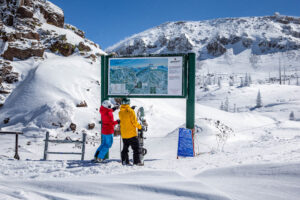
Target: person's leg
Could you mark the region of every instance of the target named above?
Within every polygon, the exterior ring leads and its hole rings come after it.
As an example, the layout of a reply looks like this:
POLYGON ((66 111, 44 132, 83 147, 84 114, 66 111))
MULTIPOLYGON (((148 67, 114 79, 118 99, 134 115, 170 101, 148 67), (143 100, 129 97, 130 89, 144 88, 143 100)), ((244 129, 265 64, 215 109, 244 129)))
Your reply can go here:
POLYGON ((132 138, 131 139, 131 147, 133 151, 133 164, 138 164, 140 163, 139 152, 139 145, 138 138, 136 137, 132 138))
POLYGON ((101 134, 101 143, 97 150, 96 151, 94 157, 97 158, 98 158, 99 153, 103 147, 104 145, 104 136, 105 135, 101 134))
POLYGON ((128 151, 129 153, 128 147, 129 149, 128 139, 123 139, 123 149, 121 153, 121 157, 122 163, 124 162, 125 164, 129 164, 129 160, 128 151))
POLYGON ((98 158, 103 159, 104 159, 104 158, 107 153, 109 149, 112 145, 113 141, 113 134, 109 134, 111 135, 103 135, 104 137, 102 138, 104 138, 103 142, 103 146, 99 152, 98 157, 98 158))

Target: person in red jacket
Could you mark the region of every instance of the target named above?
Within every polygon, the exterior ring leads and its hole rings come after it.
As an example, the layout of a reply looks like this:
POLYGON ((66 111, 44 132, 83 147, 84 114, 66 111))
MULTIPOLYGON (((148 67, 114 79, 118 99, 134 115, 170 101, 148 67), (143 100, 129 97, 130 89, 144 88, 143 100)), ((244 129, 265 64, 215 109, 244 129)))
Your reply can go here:
POLYGON ((107 100, 104 100, 100 108, 101 120, 102 124, 101 133, 101 144, 97 150, 94 157, 94 161, 97 162, 101 162, 105 159, 104 158, 108 152, 113 143, 113 139, 114 127, 116 124, 120 123, 120 120, 114 120, 113 113, 118 107, 110 108, 112 107, 111 103, 107 100))

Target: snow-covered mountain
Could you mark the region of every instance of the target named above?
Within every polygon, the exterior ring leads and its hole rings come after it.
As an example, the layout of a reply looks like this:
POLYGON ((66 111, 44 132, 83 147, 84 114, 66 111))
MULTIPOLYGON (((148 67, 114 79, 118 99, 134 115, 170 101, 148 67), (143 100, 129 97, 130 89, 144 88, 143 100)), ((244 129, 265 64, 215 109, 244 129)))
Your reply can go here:
MULTIPOLYGON (((107 50, 121 54, 168 53, 185 53, 191 51, 198 53, 195 119, 195 157, 177 159, 178 128, 185 125, 185 99, 132 99, 132 105, 144 106, 147 120, 149 125, 144 144, 148 151, 145 157, 145 166, 122 166, 120 162, 121 137, 114 137, 114 143, 110 151, 110 159, 104 163, 94 164, 90 162, 101 140, 98 108, 100 104, 100 55, 105 53, 95 44, 84 37, 84 32, 71 25, 64 24, 64 15, 62 10, 48 1, 42 0, 0 0, 1 17, 0 54, 0 131, 21 131, 25 134, 19 136, 19 161, 11 159, 14 154, 14 137, 10 135, 0 135, 0 198, 9 199, 165 199, 233 199, 246 200, 251 199, 266 200, 298 199, 299 195, 300 137, 300 90, 298 77, 300 64, 299 39, 299 18, 282 16, 261 17, 230 19, 222 19, 200 22, 177 22, 167 23, 131 37, 107 50), (41 160, 43 156, 45 134, 49 130, 51 139, 81 140, 82 132, 87 132, 85 161, 78 161, 79 155, 49 155, 49 161, 41 160), (278 79, 278 66, 282 67, 282 85, 278 79), (258 91, 260 95, 260 106, 256 106, 258 91), (76 130, 71 131, 70 123, 76 124, 76 130)), ((48 151, 59 152, 81 152, 81 144, 51 144, 48 151)), ((150 79, 141 67, 140 78, 150 79)), ((159 75, 155 81, 162 81, 163 74, 159 75)), ((124 76, 121 72, 115 74, 116 78, 124 76)), ((163 69, 159 67, 155 73, 160 73, 163 69)))
POLYGON ((275 16, 255 17, 229 18, 201 21, 188 21, 168 22, 140 33, 134 35, 108 48, 107 51, 115 52, 121 55, 151 54, 168 53, 178 53, 195 52, 198 56, 198 60, 203 60, 209 58, 214 58, 222 55, 232 48, 234 54, 238 54, 247 49, 251 49, 251 53, 255 55, 259 55, 283 51, 296 50, 300 50, 300 18, 296 17, 282 16, 277 13, 275 16))
POLYGON ((87 128, 89 123, 95 123, 98 119, 99 115, 96 109, 99 105, 100 86, 100 58, 105 52, 100 49, 99 45, 85 38, 85 33, 72 25, 64 23, 64 11, 49 1, 41 0, 0 0, 0 7, 1 12, 0 21, 0 128, 23 130, 33 128, 62 128, 67 129, 71 122, 77 124, 77 129, 83 129, 87 128), (83 117, 83 120, 73 119, 80 115, 89 117, 83 117))

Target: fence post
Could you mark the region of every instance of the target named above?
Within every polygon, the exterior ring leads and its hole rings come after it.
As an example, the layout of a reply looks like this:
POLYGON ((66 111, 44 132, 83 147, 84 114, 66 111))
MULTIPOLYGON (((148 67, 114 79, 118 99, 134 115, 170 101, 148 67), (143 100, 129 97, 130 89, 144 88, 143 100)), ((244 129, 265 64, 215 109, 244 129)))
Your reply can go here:
POLYGON ((49 132, 46 132, 45 146, 44 151, 44 160, 47 160, 48 144, 49 136, 49 132))
POLYGON ((83 133, 82 146, 82 153, 81 160, 83 161, 84 160, 85 150, 86 137, 86 133, 83 133))
POLYGON ((15 144, 15 154, 14 158, 18 160, 20 159, 19 155, 18 154, 18 133, 16 133, 16 137, 15 141, 16 139, 15 144))

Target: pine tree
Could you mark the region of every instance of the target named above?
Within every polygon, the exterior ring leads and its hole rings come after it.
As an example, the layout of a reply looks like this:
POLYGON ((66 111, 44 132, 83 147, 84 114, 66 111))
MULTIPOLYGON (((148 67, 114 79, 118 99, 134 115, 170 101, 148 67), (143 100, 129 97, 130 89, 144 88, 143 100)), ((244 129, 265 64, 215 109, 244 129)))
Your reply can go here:
POLYGON ((222 88, 221 82, 221 78, 219 76, 218 80, 218 84, 219 88, 222 88))
POLYGON ((241 78, 240 87, 243 87, 244 86, 244 82, 243 77, 239 77, 241 78))
POLYGON ((257 95, 256 104, 257 109, 258 108, 262 107, 262 100, 260 90, 259 90, 257 95))
POLYGON ((281 64, 279 59, 279 80, 280 86, 282 84, 281 73, 281 64))
POLYGON ((293 121, 294 120, 295 120, 294 112, 292 110, 289 116, 289 119, 293 121))
POLYGON ((297 77, 297 83, 296 83, 298 87, 299 85, 299 79, 298 75, 296 75, 297 77))
POLYGON ((229 102, 228 97, 226 97, 224 105, 224 111, 227 111, 228 113, 229 109, 229 102))
POLYGON ((249 86, 249 82, 247 72, 245 76, 244 86, 249 86))
POLYGON ((207 80, 207 85, 211 85, 211 78, 209 74, 207 80))
POLYGON ((216 82, 216 74, 214 74, 214 83, 213 83, 215 86, 216 82))
POLYGON ((223 101, 222 101, 220 106, 220 110, 224 110, 224 108, 223 101))
POLYGON ((252 79, 250 73, 248 77, 249 87, 252 83, 252 79))
POLYGON ((235 103, 234 106, 233 112, 237 112, 236 105, 235 103))
POLYGON ((286 78, 286 74, 285 71, 286 73, 285 67, 284 65, 284 71, 283 80, 283 84, 285 85, 286 78))

